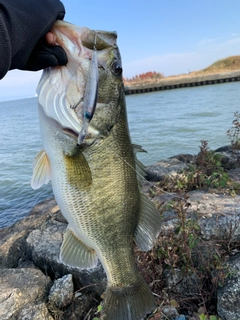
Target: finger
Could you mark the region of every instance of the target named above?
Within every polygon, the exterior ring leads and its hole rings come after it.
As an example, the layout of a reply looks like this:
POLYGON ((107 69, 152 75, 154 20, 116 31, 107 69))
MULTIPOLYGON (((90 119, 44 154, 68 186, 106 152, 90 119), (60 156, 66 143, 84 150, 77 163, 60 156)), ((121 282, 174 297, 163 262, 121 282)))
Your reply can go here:
POLYGON ((56 37, 52 32, 48 32, 45 36, 46 43, 49 45, 55 45, 56 43, 56 37))

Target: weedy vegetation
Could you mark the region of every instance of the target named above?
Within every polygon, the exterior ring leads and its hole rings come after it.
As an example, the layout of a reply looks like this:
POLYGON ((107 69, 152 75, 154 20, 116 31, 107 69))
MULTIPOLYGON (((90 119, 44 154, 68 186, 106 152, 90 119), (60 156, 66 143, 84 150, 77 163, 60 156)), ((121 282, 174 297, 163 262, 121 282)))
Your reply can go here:
MULTIPOLYGON (((174 225, 160 235, 152 251, 147 253, 137 252, 137 262, 143 275, 155 294, 160 307, 148 319, 165 319, 161 314, 161 306, 168 305, 176 307, 179 313, 189 314, 197 320, 222 320, 216 316, 216 290, 225 284, 226 279, 235 275, 235 270, 231 269, 227 262, 230 256, 240 249, 239 241, 233 240, 233 234, 238 225, 230 226, 228 235, 223 239, 205 241, 201 235, 201 229, 198 223, 198 212, 192 212, 190 203, 188 201, 188 192, 195 190, 204 190, 211 192, 230 195, 234 198, 236 194, 240 194, 240 184, 233 181, 224 167, 225 160, 223 155, 209 149, 208 141, 202 140, 199 153, 187 167, 175 176, 168 177, 152 186, 149 191, 149 195, 154 199, 160 194, 172 192, 176 193, 176 198, 172 201, 160 204, 159 209, 162 214, 171 211, 175 216, 174 225), (175 280, 165 282, 166 276, 175 280), (196 290, 187 294, 191 288, 196 290)), ((232 152, 240 149, 240 113, 236 111, 232 128, 226 132, 230 139, 232 152)))
POLYGON ((235 118, 232 123, 232 127, 227 131, 227 135, 230 140, 231 144, 233 150, 240 150, 240 111, 239 113, 238 111, 234 113, 234 116, 235 118))
POLYGON ((223 167, 224 156, 221 154, 209 149, 207 141, 203 140, 202 139, 199 153, 194 159, 193 163, 188 164, 187 168, 181 171, 180 173, 173 177, 168 177, 164 180, 159 182, 153 187, 151 188, 150 192, 152 196, 155 196, 160 189, 164 190, 164 192, 187 192, 199 189, 204 190, 210 190, 214 189, 225 194, 235 195, 240 193, 240 184, 235 182, 229 178, 228 172, 223 167))
POLYGON ((197 213, 189 215, 188 211, 190 207, 187 192, 180 195, 173 201, 162 205, 160 209, 162 212, 171 210, 176 217, 174 226, 160 235, 154 247, 150 252, 142 253, 136 249, 137 262, 141 272, 155 294, 158 306, 160 306, 155 313, 150 316, 149 319, 165 319, 157 316, 161 314, 161 306, 169 305, 177 308, 179 313, 190 314, 196 319, 204 319, 208 320, 213 319, 220 320, 216 315, 216 291, 218 287, 223 285, 227 277, 234 275, 234 270, 231 270, 227 263, 227 259, 231 255, 231 251, 236 247, 236 243, 231 240, 231 235, 224 241, 220 243, 217 241, 204 241, 201 236, 201 230, 197 220, 197 213), (166 281, 166 277, 174 280, 172 281, 166 281))

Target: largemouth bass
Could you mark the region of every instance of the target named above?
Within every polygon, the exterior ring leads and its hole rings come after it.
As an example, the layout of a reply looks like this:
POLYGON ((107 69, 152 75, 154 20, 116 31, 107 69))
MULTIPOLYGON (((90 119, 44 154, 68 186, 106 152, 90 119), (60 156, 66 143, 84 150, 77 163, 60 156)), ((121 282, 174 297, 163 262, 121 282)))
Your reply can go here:
POLYGON ((80 268, 94 268, 99 259, 106 273, 108 282, 104 296, 102 318, 108 320, 134 320, 143 318, 155 308, 153 295, 136 268, 133 250, 133 241, 144 251, 151 249, 160 229, 160 216, 154 205, 141 191, 141 181, 144 174, 144 167, 136 158, 136 153, 142 149, 131 143, 128 126, 122 72, 121 58, 116 42, 117 36, 115 32, 94 31, 87 28, 82 28, 63 22, 57 22, 52 31, 57 36, 57 43, 63 47, 67 53, 69 62, 66 66, 50 68, 44 71, 38 87, 39 105, 39 117, 43 147, 44 149, 35 158, 32 182, 32 187, 36 189, 51 180, 54 194, 62 213, 68 221, 69 225, 62 244, 60 257, 63 263, 80 268), (84 101, 85 96, 90 94, 97 96, 91 90, 98 90, 97 99, 92 98, 89 108, 91 116, 83 138, 79 139, 79 135, 86 123, 84 101), (92 72, 97 63, 97 73, 92 72))

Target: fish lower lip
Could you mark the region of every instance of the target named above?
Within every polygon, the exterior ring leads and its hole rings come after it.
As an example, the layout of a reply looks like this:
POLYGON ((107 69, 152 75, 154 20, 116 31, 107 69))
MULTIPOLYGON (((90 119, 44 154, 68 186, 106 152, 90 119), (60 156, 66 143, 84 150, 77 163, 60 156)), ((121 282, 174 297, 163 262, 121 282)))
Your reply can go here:
POLYGON ((66 128, 62 128, 62 131, 66 134, 72 137, 77 138, 78 138, 78 134, 74 131, 72 129, 66 128))

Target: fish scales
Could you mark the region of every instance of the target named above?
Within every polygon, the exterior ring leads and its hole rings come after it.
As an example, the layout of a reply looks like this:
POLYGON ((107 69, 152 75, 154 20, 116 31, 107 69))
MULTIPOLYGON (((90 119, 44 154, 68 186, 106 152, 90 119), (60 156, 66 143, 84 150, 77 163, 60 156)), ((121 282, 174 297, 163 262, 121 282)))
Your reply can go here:
MULTIPOLYGON (((75 223, 80 225, 90 238, 97 243, 99 255, 110 264, 114 262, 114 266, 109 266, 110 277, 112 282, 124 284, 127 278, 125 269, 126 265, 132 266, 130 276, 131 282, 136 271, 135 265, 132 261, 133 254, 132 249, 132 235, 137 224, 140 200, 136 178, 136 174, 128 164, 122 161, 121 155, 123 152, 127 162, 134 167, 132 144, 127 145, 128 137, 126 127, 119 123, 108 138, 103 141, 100 146, 90 148, 74 157, 74 162, 71 167, 67 166, 66 175, 75 176, 75 181, 65 184, 66 188, 64 191, 65 198, 60 201, 69 203, 69 211, 78 212, 79 203, 82 204, 79 208, 83 217, 80 221, 76 219, 75 223), (75 171, 76 167, 84 166, 86 161, 88 163, 92 176, 93 183, 91 187, 87 186, 86 190, 90 189, 84 198, 84 203, 81 202, 75 203, 75 198, 82 198, 82 194, 80 195, 76 194, 75 186, 86 180, 84 175, 88 175, 88 171, 79 169, 83 175, 68 174, 68 170, 75 171), (116 247, 124 251, 124 255, 120 255, 116 247), (83 154, 85 158, 84 161, 79 161, 83 154), (122 256, 124 257, 124 262, 120 261, 122 256), (82 221, 85 221, 85 229, 82 221), (116 246, 112 245, 116 241, 116 246), (91 214, 88 213, 90 208, 91 214), (101 156, 101 161, 98 160, 101 156), (103 233, 106 236, 102 237, 103 233)), ((64 182, 58 182, 60 186, 64 182)), ((85 188, 81 188, 81 193, 85 188)))
POLYGON ((60 257, 63 263, 80 268, 93 268, 99 259, 106 273, 108 282, 103 301, 102 320, 142 320, 155 306, 153 295, 137 269, 133 251, 133 240, 144 251, 151 249, 160 229, 161 222, 159 213, 151 201, 141 192, 141 180, 144 173, 143 165, 137 160, 135 154, 142 149, 131 143, 128 126, 120 55, 116 42, 116 33, 101 31, 94 31, 69 24, 65 22, 57 22, 52 30, 56 35, 58 43, 66 50, 69 62, 65 67, 55 67, 44 71, 38 87, 39 99, 39 118, 43 145, 44 149, 37 155, 34 165, 32 187, 36 189, 51 180, 54 194, 62 213, 68 221, 69 225, 62 244, 60 257), (91 89, 98 90, 96 106, 91 105, 92 117, 86 126, 83 111, 87 108, 83 105, 84 97, 91 89), (98 86, 91 85, 91 81, 97 81, 95 76, 89 78, 93 50, 98 62, 98 86), (78 137, 84 125, 88 130, 79 145, 78 137))

